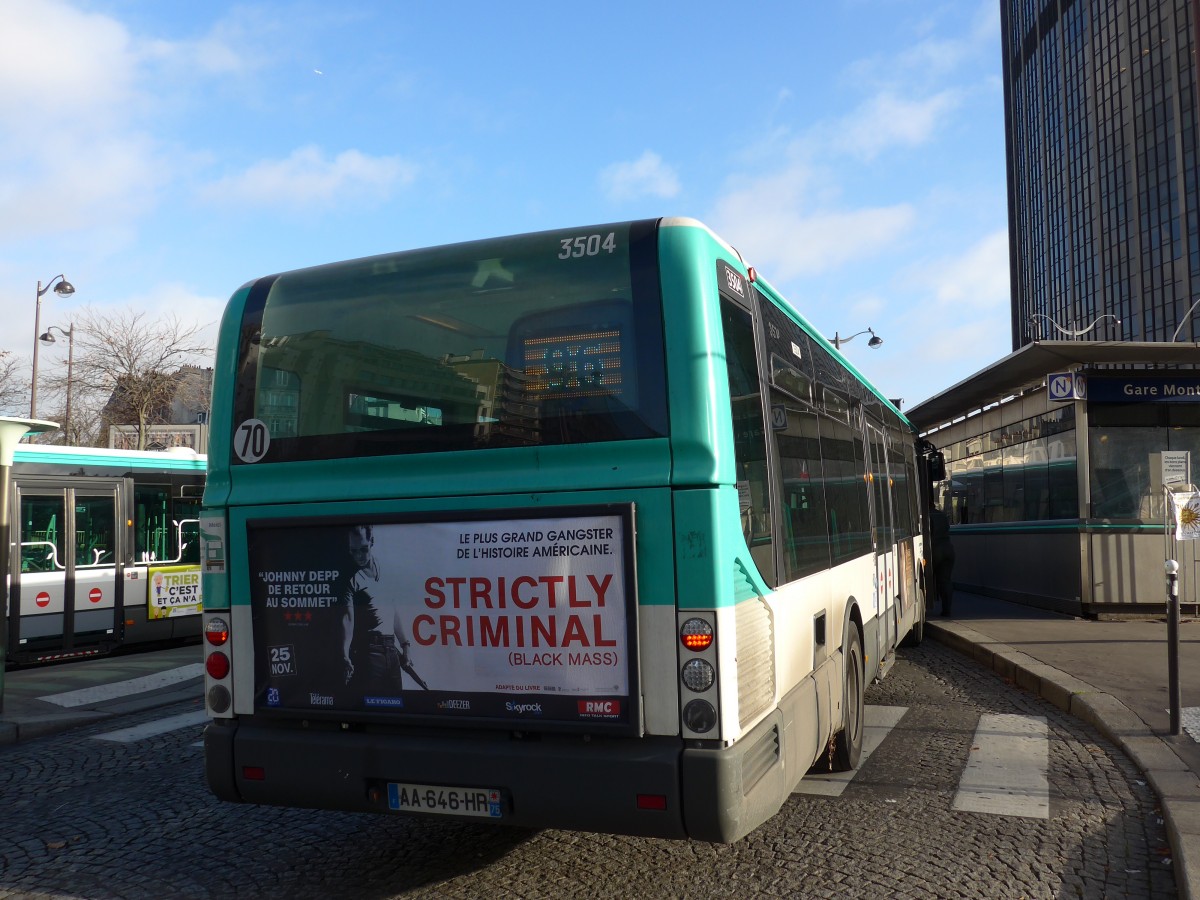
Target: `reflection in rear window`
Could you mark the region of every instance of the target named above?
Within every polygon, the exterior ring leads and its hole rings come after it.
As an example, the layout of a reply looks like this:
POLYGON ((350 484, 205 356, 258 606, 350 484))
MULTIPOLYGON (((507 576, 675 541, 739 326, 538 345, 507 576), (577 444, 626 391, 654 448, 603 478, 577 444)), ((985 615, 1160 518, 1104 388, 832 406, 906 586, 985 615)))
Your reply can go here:
POLYGON ((666 434, 666 395, 653 223, 629 223, 513 237, 370 258, 289 273, 261 282, 251 292, 243 325, 237 414, 240 420, 261 419, 271 436, 266 461, 561 444, 657 437, 666 434))

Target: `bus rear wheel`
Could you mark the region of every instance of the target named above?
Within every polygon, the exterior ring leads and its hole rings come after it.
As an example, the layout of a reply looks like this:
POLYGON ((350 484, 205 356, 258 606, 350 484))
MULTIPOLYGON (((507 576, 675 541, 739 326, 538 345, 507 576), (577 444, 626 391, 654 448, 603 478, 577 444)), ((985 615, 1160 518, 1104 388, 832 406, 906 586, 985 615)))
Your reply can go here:
POLYGON ((920 605, 919 615, 911 630, 901 642, 902 646, 909 647, 915 647, 920 645, 924 638, 925 627, 928 607, 927 598, 923 597, 920 601, 920 605))
POLYGON ((851 624, 848 631, 844 656, 844 685, 842 730, 834 736, 830 762, 832 771, 849 771, 858 767, 861 758, 864 729, 865 701, 865 689, 863 659, 861 640, 857 627, 851 624))

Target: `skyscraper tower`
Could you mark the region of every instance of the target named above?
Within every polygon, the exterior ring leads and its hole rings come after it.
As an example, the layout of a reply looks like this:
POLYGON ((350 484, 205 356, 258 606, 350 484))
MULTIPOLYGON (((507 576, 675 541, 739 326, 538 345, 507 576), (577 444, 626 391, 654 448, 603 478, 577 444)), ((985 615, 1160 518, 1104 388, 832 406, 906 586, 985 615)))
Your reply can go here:
POLYGON ((1013 350, 1039 339, 1171 341, 1200 339, 1200 172, 1198 162, 1196 51, 1200 0, 1001 0, 1008 189, 1013 350))

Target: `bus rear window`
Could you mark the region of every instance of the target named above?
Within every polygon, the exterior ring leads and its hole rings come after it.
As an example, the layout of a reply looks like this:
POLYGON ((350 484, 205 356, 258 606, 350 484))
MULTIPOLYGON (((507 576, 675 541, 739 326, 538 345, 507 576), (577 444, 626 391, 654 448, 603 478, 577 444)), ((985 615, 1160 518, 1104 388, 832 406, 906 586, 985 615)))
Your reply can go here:
POLYGON ((549 445, 662 437, 667 431, 665 370, 653 222, 620 224, 483 241, 339 263, 261 280, 251 290, 243 323, 235 433, 266 435, 241 453, 235 438, 235 459, 252 462, 549 445))

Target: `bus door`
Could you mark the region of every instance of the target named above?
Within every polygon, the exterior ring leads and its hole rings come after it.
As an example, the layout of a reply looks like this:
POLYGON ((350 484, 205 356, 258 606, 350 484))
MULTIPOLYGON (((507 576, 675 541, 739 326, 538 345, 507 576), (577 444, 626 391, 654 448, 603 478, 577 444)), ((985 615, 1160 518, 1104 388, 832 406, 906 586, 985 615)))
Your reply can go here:
POLYGON ((99 480, 73 488, 18 482, 15 489, 15 549, 18 554, 13 607, 10 613, 11 652, 14 657, 28 658, 84 650, 93 645, 117 639, 118 565, 122 558, 119 543, 123 531, 118 520, 119 481, 99 480))
POLYGON ((882 660, 897 642, 899 608, 896 603, 897 583, 897 562, 895 548, 895 518, 893 484, 889 467, 885 433, 868 422, 866 428, 869 452, 869 471, 872 523, 872 540, 875 552, 875 591, 879 628, 878 658, 882 660))

